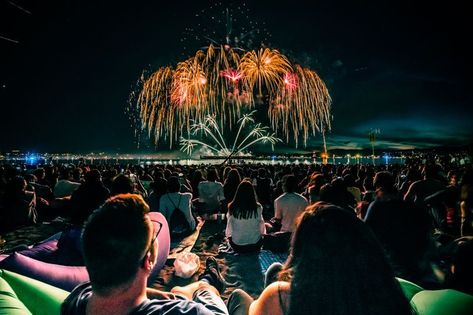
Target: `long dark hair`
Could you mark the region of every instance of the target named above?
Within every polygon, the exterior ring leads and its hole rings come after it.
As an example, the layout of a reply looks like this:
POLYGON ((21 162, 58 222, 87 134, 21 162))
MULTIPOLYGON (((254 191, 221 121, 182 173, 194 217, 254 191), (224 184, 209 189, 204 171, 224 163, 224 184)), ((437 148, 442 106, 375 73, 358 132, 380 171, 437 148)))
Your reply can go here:
POLYGON ((233 168, 229 170, 225 181, 225 184, 233 185, 237 186, 241 182, 241 178, 239 173, 237 169, 233 168))
POLYGON ((291 286, 289 308, 289 315, 315 314, 334 315, 350 314, 355 315, 398 315, 411 314, 410 307, 385 257, 381 247, 367 226, 345 209, 323 202, 318 202, 306 209, 300 218, 292 239, 291 254, 279 276, 281 280, 291 281, 291 286))
POLYGON ((253 217, 257 217, 257 211, 259 204, 256 200, 256 195, 252 183, 244 179, 239 185, 237 189, 234 197, 232 202, 228 205, 229 214, 236 218, 241 219, 248 219, 253 217))

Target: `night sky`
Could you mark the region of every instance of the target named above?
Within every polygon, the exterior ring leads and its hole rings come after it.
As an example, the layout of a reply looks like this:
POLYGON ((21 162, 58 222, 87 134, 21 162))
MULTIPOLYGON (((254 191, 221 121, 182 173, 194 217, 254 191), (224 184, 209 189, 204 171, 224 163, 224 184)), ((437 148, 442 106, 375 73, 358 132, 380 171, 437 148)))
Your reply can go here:
MULTIPOLYGON (((470 59, 473 53, 466 43, 471 42, 471 11, 467 7, 467 1, 446 1, 441 5, 431 1, 352 1, 261 1, 246 1, 252 20, 264 25, 271 36, 266 44, 286 54, 292 59, 315 70, 325 81, 333 99, 333 131, 328 135, 329 148, 359 149, 369 147, 368 133, 371 128, 380 128, 378 147, 397 149, 426 148, 441 145, 461 145, 473 143, 472 75, 470 59)), ((100 1, 0 0, 0 151, 15 149, 40 152, 85 152, 96 151, 133 152, 137 150, 130 121, 125 113, 128 97, 143 69, 154 69, 166 65, 173 65, 208 43, 181 42, 186 27, 195 27, 202 19, 194 15, 215 1, 100 1)), ((321 136, 309 140, 312 147, 321 149, 321 136)))

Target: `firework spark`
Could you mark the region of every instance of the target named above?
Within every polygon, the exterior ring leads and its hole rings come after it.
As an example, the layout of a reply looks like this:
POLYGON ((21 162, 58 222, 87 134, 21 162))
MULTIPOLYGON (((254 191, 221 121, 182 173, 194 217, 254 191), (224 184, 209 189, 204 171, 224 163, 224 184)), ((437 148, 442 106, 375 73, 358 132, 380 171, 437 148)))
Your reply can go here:
POLYGON ((242 78, 242 74, 236 70, 230 69, 226 70, 223 70, 221 74, 232 82, 234 83, 241 79, 242 78))

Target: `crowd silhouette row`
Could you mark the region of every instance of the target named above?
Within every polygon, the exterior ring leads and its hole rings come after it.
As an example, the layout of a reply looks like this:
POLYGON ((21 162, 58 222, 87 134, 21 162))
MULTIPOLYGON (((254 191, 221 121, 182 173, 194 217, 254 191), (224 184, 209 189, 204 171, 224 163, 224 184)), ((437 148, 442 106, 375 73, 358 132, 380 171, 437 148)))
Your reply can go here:
POLYGON ((125 314, 160 314, 173 309, 176 313, 247 314, 411 314, 412 309, 396 278, 409 281, 429 290, 452 289, 473 296, 473 172, 471 165, 455 163, 427 156, 422 160, 409 160, 403 165, 264 165, 260 164, 173 166, 108 163, 49 164, 30 167, 20 164, 0 164, 0 235, 58 217, 66 218, 70 226, 59 241, 70 248, 71 258, 86 266, 92 286, 87 283, 75 289, 63 305, 63 314, 85 314, 118 313, 116 307, 123 308, 125 314), (148 289, 140 303, 132 305, 110 303, 112 295, 116 302, 143 296, 145 281, 157 258, 156 239, 160 232, 147 223, 151 212, 160 212, 166 220, 171 238, 176 241, 194 232, 200 220, 222 219, 223 242, 218 250, 225 255, 241 255, 258 252, 262 249, 290 254, 285 264, 273 264, 266 274, 264 290, 256 300, 241 289, 233 290, 225 305, 220 297, 226 285, 215 259, 208 258, 206 270, 197 282, 164 293, 148 289), (129 271, 127 275, 108 274, 100 264, 115 264, 129 271), (108 247, 113 255, 127 255, 126 263, 107 254, 108 247), (118 227, 127 239, 113 232, 118 227), (128 293, 118 290, 124 286, 130 289, 128 293), (182 304, 184 300, 194 300, 191 304, 182 304), (74 241, 64 235, 76 235, 74 241))

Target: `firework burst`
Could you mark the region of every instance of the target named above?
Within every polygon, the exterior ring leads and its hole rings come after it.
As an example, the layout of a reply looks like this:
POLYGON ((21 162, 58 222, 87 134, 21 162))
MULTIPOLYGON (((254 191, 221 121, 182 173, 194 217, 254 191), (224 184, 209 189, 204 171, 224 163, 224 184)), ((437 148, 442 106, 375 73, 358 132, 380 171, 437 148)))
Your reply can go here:
POLYGON ((271 100, 268 113, 274 129, 282 131, 288 142, 291 136, 296 140, 296 146, 301 135, 305 145, 310 134, 314 135, 318 132, 324 132, 331 129, 331 99, 327 89, 324 83, 316 73, 308 68, 304 68, 299 65, 293 66, 294 72, 287 72, 280 83, 276 96, 271 100))
POLYGON ((234 129, 237 122, 245 112, 255 109, 261 112, 267 111, 267 118, 276 134, 282 134, 288 143, 293 138, 297 146, 300 138, 305 146, 310 135, 331 130, 331 98, 323 81, 313 70, 291 63, 288 58, 276 50, 267 48, 249 51, 243 53, 228 46, 210 46, 205 50, 200 50, 192 57, 177 64, 175 68, 165 67, 159 69, 148 77, 142 77, 142 88, 138 95, 136 105, 140 113, 141 125, 156 142, 162 139, 172 145, 183 136, 189 136, 196 123, 203 122, 210 116, 215 117, 220 129, 234 129))
POLYGON ((244 78, 247 87, 250 89, 257 87, 258 96, 262 96, 262 88, 264 85, 270 94, 275 92, 280 84, 285 73, 292 70, 291 66, 287 58, 276 50, 266 48, 262 48, 257 51, 250 51, 244 54, 239 65, 239 69, 244 78))

